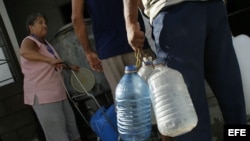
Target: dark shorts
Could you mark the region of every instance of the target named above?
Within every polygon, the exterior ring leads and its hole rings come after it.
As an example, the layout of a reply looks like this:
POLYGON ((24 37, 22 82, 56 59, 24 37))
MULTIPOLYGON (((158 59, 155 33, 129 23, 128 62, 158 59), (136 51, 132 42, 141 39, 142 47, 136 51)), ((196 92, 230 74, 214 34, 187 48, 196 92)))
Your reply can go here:
POLYGON ((232 36, 228 23, 226 10, 223 1, 210 1, 208 2, 184 2, 171 7, 166 8, 159 13, 157 17, 153 21, 153 33, 156 44, 156 54, 158 58, 164 58, 167 62, 169 67, 176 69, 182 73, 189 90, 192 99, 198 116, 198 125, 190 132, 176 138, 179 141, 211 141, 211 135, 210 118, 205 89, 204 79, 206 79, 212 89, 221 109, 225 123, 228 124, 246 124, 246 115, 243 90, 240 72, 238 63, 232 43, 232 36))

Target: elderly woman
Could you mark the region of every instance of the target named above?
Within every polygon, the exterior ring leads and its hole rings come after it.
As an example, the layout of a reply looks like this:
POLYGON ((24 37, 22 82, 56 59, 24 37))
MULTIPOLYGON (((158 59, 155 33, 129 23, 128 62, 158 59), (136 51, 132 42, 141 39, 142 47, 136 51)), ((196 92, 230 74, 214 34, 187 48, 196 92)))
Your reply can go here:
MULTIPOLYGON (((35 112, 42 127, 47 141, 81 141, 79 132, 76 123, 75 117, 71 106, 68 101, 66 92, 63 84, 61 72, 63 66, 62 61, 54 49, 45 39, 47 32, 47 21, 45 17, 42 13, 34 13, 27 17, 26 25, 29 33, 29 35, 24 38, 21 44, 20 52, 21 56, 21 68, 24 75, 24 101, 26 105, 31 105, 35 112)), ((74 70, 78 70, 79 66, 70 66, 74 70)))

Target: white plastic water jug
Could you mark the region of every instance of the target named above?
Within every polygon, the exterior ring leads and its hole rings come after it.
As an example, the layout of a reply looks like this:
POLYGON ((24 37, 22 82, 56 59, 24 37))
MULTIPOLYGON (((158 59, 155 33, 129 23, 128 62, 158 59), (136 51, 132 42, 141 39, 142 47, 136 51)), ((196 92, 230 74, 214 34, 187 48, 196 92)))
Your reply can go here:
MULTIPOLYGON (((137 72, 140 77, 142 77, 147 83, 147 81, 149 77, 153 71, 154 70, 152 57, 150 56, 148 57, 143 57, 143 60, 142 65, 138 71, 139 72, 137 72)), ((151 122, 154 126, 156 124, 156 120, 154 111, 152 105, 151 106, 151 122)))
POLYGON ((151 99, 156 118, 158 130, 162 135, 174 137, 184 134, 190 131, 197 125, 198 119, 196 112, 193 106, 193 104, 186 85, 183 78, 181 73, 178 71, 168 67, 162 59, 157 59, 153 61, 154 69, 148 80, 149 87, 150 91, 151 99))

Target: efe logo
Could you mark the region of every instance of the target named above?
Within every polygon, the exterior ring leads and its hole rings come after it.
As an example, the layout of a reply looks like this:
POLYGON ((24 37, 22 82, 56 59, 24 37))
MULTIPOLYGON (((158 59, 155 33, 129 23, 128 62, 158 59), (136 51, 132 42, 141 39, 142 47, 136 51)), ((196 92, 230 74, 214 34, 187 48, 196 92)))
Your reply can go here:
POLYGON ((246 129, 228 129, 228 136, 246 136, 246 129))

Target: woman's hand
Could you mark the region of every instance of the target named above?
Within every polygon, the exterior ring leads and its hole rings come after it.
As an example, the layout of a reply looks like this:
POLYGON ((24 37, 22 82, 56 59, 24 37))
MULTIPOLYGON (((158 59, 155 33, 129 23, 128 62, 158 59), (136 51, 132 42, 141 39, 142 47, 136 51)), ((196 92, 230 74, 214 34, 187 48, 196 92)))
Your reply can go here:
POLYGON ((78 72, 80 68, 79 66, 75 65, 71 65, 70 68, 72 70, 78 72))

